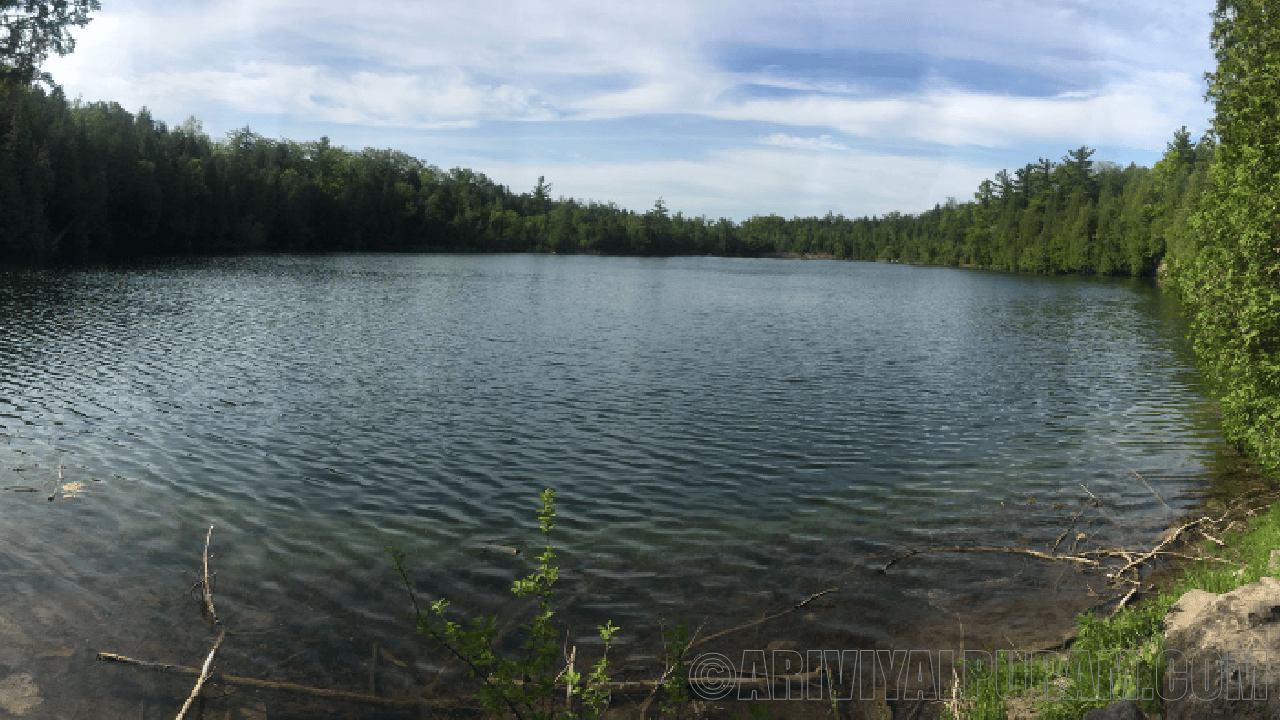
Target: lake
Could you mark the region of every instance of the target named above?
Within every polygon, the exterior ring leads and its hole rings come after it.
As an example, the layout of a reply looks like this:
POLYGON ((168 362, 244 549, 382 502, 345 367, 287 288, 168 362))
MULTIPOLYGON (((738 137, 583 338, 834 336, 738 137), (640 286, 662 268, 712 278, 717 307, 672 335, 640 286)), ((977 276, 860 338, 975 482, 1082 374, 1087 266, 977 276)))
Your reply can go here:
POLYGON ((535 514, 540 489, 555 488, 560 520, 552 535, 563 570, 561 613, 571 641, 589 647, 594 624, 610 619, 624 628, 615 657, 637 678, 654 668, 661 628, 686 620, 710 633, 787 607, 826 588, 839 588, 810 607, 734 641, 745 648, 781 637, 840 648, 952 642, 952 626, 999 620, 987 634, 1037 642, 1060 630, 1050 621, 1001 615, 1034 594, 1067 623, 1101 585, 1066 568, 1010 557, 926 553, 884 566, 907 549, 980 544, 1047 548, 1069 525, 1093 543, 1146 544, 1206 487, 1220 433, 1173 300, 1148 280, 1031 277, 973 270, 811 260, 497 255, 356 255, 198 260, 71 271, 10 271, 0 274, 0 472, 0 656, 0 674, 28 673, 41 696, 32 716, 65 717, 87 702, 157 717, 174 714, 192 682, 93 662, 97 650, 199 666, 213 638, 190 595, 210 523, 218 611, 232 631, 218 661, 225 672, 367 692, 372 661, 377 691, 388 695, 435 683, 447 655, 413 636, 408 601, 390 566, 385 546, 403 547, 422 597, 449 597, 457 609, 510 614, 512 581, 529 573, 541 542, 535 514))

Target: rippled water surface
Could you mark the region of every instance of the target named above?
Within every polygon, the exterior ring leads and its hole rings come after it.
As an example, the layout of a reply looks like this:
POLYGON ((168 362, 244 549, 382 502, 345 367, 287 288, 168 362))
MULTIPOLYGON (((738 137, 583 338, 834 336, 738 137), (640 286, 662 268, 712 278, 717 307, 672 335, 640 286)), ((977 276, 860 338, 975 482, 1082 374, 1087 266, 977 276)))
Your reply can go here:
POLYGON ((210 523, 222 612, 233 631, 222 659, 230 672, 368 691, 370 658, 382 653, 375 691, 404 693, 435 682, 443 657, 412 637, 405 596, 388 567, 384 546, 397 543, 409 553, 419 593, 490 613, 509 609, 509 583, 528 572, 530 551, 540 543, 534 513, 540 488, 556 488, 560 517, 554 536, 565 572, 561 615, 583 642, 606 617, 624 626, 620 653, 637 673, 652 659, 659 620, 728 627, 836 586, 784 631, 836 645, 902 641, 923 618, 944 624, 1026 588, 1062 582, 1060 571, 951 555, 919 556, 881 573, 889 552, 968 543, 1046 545, 1080 512, 1080 527, 1110 542, 1143 542, 1193 499, 1218 436, 1173 303, 1152 284, 1137 281, 1037 278, 964 270, 858 263, 702 258, 657 259, 518 256, 267 257, 74 272, 12 271, 0 277, 0 474, 0 573, 0 673, 30 672, 51 718, 74 696, 67 682, 151 714, 188 690, 92 663, 98 649, 197 665, 211 636, 187 595, 210 523))

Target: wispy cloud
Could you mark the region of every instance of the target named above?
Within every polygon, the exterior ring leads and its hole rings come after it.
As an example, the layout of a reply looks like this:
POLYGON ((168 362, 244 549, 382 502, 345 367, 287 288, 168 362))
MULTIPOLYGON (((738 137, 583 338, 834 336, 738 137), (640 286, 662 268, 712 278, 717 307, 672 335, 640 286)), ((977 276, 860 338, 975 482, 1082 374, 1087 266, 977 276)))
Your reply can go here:
POLYGON ((833 141, 831 135, 822 135, 818 137, 798 137, 781 133, 776 133, 760 139, 761 144, 811 151, 821 151, 828 150, 841 151, 849 149, 846 145, 833 141))

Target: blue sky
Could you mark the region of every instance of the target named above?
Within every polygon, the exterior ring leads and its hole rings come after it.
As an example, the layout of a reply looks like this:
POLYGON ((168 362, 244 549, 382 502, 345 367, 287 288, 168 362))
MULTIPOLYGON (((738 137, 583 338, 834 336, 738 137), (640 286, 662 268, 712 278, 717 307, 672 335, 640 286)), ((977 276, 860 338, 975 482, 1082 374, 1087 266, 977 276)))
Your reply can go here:
POLYGON ((653 0, 638 2, 488 0, 415 2, 299 0, 106 0, 91 25, 76 32, 77 52, 46 65, 71 98, 115 101, 175 125, 194 114, 215 139, 244 124, 263 135, 305 141, 328 135, 337 146, 396 148, 440 167, 470 167, 517 191, 527 191, 545 174, 554 195, 604 201, 643 211, 661 196, 672 211, 742 220, 756 214, 852 216, 923 211, 951 196, 968 200, 982 178, 1087 144, 1100 160, 1149 165, 1159 158, 1175 129, 1185 124, 1197 138, 1208 124, 1203 74, 1214 67, 1208 40, 1212 0, 1175 4, 1164 0, 1047 1, 863 0, 792 2, 653 0))

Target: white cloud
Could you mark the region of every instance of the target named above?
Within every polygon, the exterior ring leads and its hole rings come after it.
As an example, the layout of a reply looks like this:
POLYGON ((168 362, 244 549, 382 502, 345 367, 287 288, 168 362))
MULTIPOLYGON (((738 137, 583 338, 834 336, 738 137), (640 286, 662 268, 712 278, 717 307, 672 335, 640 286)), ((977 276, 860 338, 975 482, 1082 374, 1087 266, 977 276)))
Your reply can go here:
POLYGON ((829 211, 849 217, 900 212, 921 212, 957 193, 956 187, 971 192, 992 170, 949 160, 851 152, 798 156, 788 148, 750 147, 716 153, 702 160, 671 160, 626 162, 528 163, 486 160, 474 163, 496 182, 515 188, 532 188, 541 174, 552 184, 552 195, 616 203, 622 207, 644 212, 661 196, 672 211, 742 220, 753 215, 824 215, 829 211))
MULTIPOLYGON (((1206 37, 1186 46, 1192 28, 1202 35, 1208 26, 1160 4, 1095 7, 1087 3, 984 2, 975 4, 920 0, 907 6, 882 1, 852 4, 747 2, 730 6, 717 2, 602 3, 572 0, 551 6, 519 0, 495 0, 481 9, 470 3, 368 2, 355 13, 347 3, 217 1, 113 3, 78 34, 78 52, 50 62, 50 68, 71 93, 109 99, 184 116, 186 108, 212 99, 245 111, 284 113, 343 122, 418 126, 500 119, 610 118, 676 113, 826 127, 878 139, 931 136, 930 140, 991 145, 1052 134, 1068 117, 1073 128, 1126 121, 1136 114, 1140 128, 1163 98, 1199 98, 1208 51, 1206 37), (762 80, 759 74, 735 75, 714 67, 706 49, 726 42, 774 47, 890 48, 1025 67, 1080 65, 1107 78, 1085 98, 988 98, 936 88, 928 97, 906 99, 834 99, 817 95, 736 103, 723 97, 737 83, 762 80), (631 87, 566 90, 606 75, 633 77, 631 87)), ((803 90, 857 89, 858 77, 821 81, 777 76, 766 83, 803 90)), ((1156 136, 1119 128, 1111 135, 1148 144, 1168 134, 1169 119, 1160 117, 1156 136)))
POLYGON ((822 135, 818 137, 801 137, 793 136, 782 133, 775 133, 766 137, 760 138, 759 142, 763 144, 812 151, 819 151, 832 150, 841 151, 849 149, 846 145, 833 141, 831 135, 822 135))
POLYGON ((1010 148, 1022 143, 1040 142, 1141 147, 1164 142, 1178 125, 1195 125, 1208 114, 1190 81, 1178 76, 1152 76, 1145 85, 1114 86, 1092 96, 1075 93, 1049 98, 1022 98, 946 91, 909 98, 856 99, 821 96, 753 100, 709 108, 706 113, 721 118, 826 127, 861 138, 1010 148), (1179 87, 1185 92, 1169 96, 1152 89, 1179 87))

